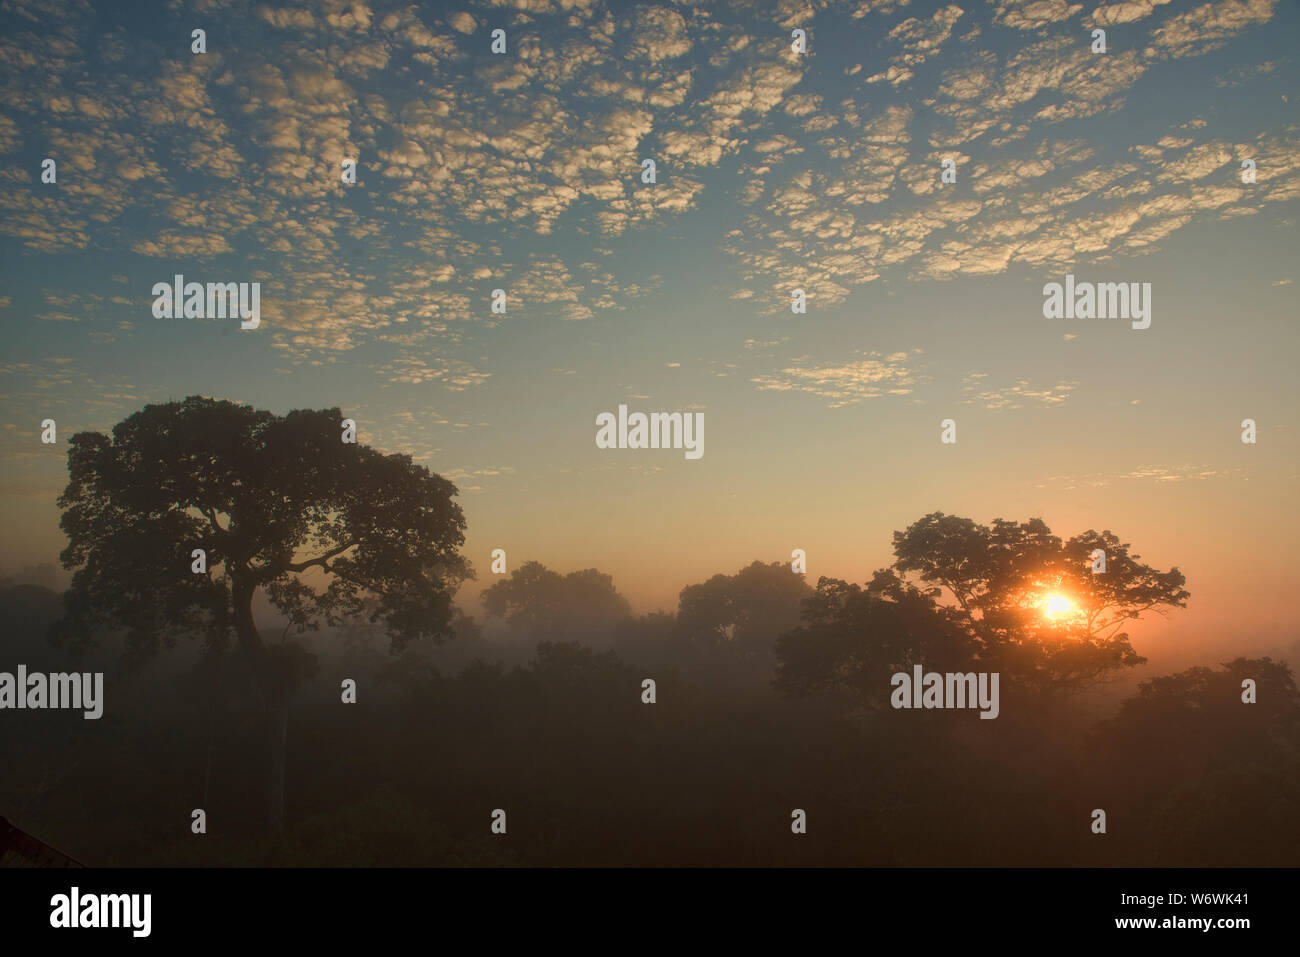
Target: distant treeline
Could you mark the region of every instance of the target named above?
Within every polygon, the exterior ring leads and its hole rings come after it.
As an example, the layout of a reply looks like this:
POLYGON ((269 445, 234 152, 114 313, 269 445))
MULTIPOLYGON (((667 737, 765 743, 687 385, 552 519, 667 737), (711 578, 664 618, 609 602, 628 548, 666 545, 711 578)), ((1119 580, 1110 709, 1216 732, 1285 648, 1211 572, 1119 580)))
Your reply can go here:
POLYGON ((306 679, 293 697, 287 732, 283 834, 266 830, 267 732, 255 677, 237 649, 189 643, 146 663, 127 664, 125 639, 109 635, 95 648, 53 645, 46 637, 63 612, 59 595, 36 585, 0 587, 0 670, 106 670, 105 717, 95 722, 62 712, 0 711, 0 816, 89 865, 206 865, 1295 865, 1300 864, 1300 694, 1285 663, 1243 659, 1146 681, 1112 716, 1097 722, 1071 693, 1104 673, 978 641, 930 597, 882 577, 862 588, 824 578, 815 589, 783 563, 759 563, 684 589, 676 613, 635 616, 609 577, 592 569, 563 576, 532 561, 483 593, 490 629, 458 613, 448 643, 411 642, 394 654, 380 625, 344 626, 301 641, 306 679), (973 712, 889 708, 889 670, 923 658, 936 668, 1001 667, 1004 698, 996 721, 973 712), (207 834, 191 834, 191 811, 206 810, 207 834), (490 832, 495 809, 505 811, 506 834, 490 832), (344 680, 356 681, 356 704, 343 703, 344 680), (1093 833, 1094 810, 1106 811, 1106 834, 1093 833), (1255 682, 1256 704, 1242 703, 1244 680, 1255 682), (806 834, 791 831, 796 809, 806 813, 806 834), (646 678, 655 681, 654 704, 644 703, 646 678))

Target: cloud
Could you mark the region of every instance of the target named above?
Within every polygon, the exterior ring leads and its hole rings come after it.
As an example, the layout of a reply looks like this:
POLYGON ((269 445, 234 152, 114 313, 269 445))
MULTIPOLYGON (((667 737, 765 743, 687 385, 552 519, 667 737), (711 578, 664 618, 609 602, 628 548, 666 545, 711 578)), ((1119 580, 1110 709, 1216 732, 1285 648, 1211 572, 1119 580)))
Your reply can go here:
POLYGON ((1121 0, 1121 2, 1105 3, 1095 8, 1091 16, 1092 22, 1101 27, 1134 22, 1155 13, 1156 8, 1168 4, 1171 0, 1121 0))
POLYGON ((657 64, 665 60, 680 58, 689 52, 692 46, 685 19, 676 11, 657 6, 637 8, 630 19, 624 21, 624 28, 627 32, 627 49, 629 57, 657 64))
POLYGON ((920 377, 909 365, 913 354, 899 352, 886 355, 875 352, 861 352, 862 357, 846 363, 815 366, 793 365, 767 375, 756 376, 751 379, 757 389, 767 391, 792 391, 805 392, 827 400, 829 407, 838 408, 889 395, 900 396, 911 394, 920 377))
POLYGON ((894 64, 911 67, 921 64, 937 52, 950 36, 954 26, 963 13, 963 9, 953 3, 938 10, 930 19, 910 18, 902 21, 889 32, 888 37, 902 44, 905 51, 894 58, 894 64))
POLYGON ((1017 409, 1028 403, 1055 405, 1065 402, 1079 383, 1067 380, 1060 381, 1056 385, 1047 387, 1033 387, 1028 380, 1022 379, 1012 384, 996 388, 986 388, 983 380, 987 374, 969 374, 963 381, 963 404, 978 404, 989 410, 1017 409))
MULTIPOLYGON (((131 251, 150 269, 262 278, 266 339, 287 356, 330 363, 359 348, 380 349, 371 366, 449 388, 461 381, 447 373, 483 328, 540 317, 589 320, 628 308, 661 284, 625 255, 589 270, 592 251, 553 239, 559 234, 597 244, 669 241, 699 226, 698 212, 733 200, 739 214, 718 243, 737 269, 727 294, 763 315, 789 314, 790 290, 804 288, 813 309, 846 302, 857 288, 890 275, 930 280, 1044 267, 1153 247, 1199 219, 1244 217, 1300 196, 1300 137, 1294 127, 1270 128, 1237 142, 1175 118, 1144 121, 1149 137, 1119 162, 1062 135, 1063 122, 1119 112, 1147 73, 1226 43, 1273 17, 1274 0, 1219 0, 1194 6, 1105 2, 1091 6, 1096 23, 1132 25, 1124 49, 1097 57, 1069 23, 1083 6, 1052 0, 996 4, 996 45, 952 43, 967 14, 956 2, 923 11, 903 2, 782 2, 776 20, 815 32, 844 15, 865 21, 894 59, 879 72, 837 90, 817 73, 818 56, 793 57, 780 30, 755 31, 751 9, 660 4, 615 10, 595 0, 519 0, 429 17, 418 7, 317 0, 290 6, 258 4, 201 57, 160 31, 131 37, 56 7, 12 5, 17 30, 0 39, 6 64, 0 151, 29 148, 35 129, 60 162, 57 189, 13 162, 0 172, 0 232, 36 253, 131 251), (490 19, 509 28, 509 55, 489 56, 479 33, 490 19), (1258 183, 1244 190, 1234 174, 1244 157, 1257 161, 1258 183), (488 290, 500 286, 511 298, 504 318, 486 309, 488 290), (941 158, 958 159, 959 188, 939 183, 941 158), (123 63, 134 50, 148 50, 134 69, 102 69, 96 58, 123 63), (358 160, 357 185, 340 181, 342 159, 358 160), (657 162, 659 182, 640 183, 641 160, 657 162), (926 83, 900 103, 894 89, 926 83), (424 365, 397 362, 415 349, 424 365)), ((76 317, 74 309, 47 309, 45 316, 76 317)))
POLYGON ((1272 18, 1277 0, 1218 0, 1170 17, 1152 32, 1151 43, 1143 52, 1147 58, 1178 58, 1203 54, 1219 47, 1236 34, 1247 28, 1261 24, 1272 18))
POLYGON ((477 28, 477 24, 475 18, 467 12, 461 11, 449 15, 447 19, 448 24, 456 31, 463 34, 472 34, 477 28))
POLYGON ((1241 469, 1216 469, 1203 464, 1189 465, 1143 465, 1124 472, 1096 472, 1073 475, 1055 475, 1033 482, 1036 488, 1060 488, 1067 491, 1078 488, 1094 488, 1110 486, 1119 482, 1154 482, 1165 484, 1234 477, 1241 469))
POLYGON ((999 0, 994 11, 994 21, 1000 25, 1021 30, 1036 30, 1067 20, 1083 9, 1083 4, 1071 4, 1063 0, 999 0))

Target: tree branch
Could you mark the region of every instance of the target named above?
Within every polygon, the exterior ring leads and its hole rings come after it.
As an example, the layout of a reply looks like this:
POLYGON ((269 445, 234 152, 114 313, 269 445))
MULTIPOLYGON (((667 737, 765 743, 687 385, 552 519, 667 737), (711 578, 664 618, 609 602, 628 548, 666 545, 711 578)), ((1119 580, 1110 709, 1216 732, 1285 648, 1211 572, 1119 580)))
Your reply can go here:
POLYGON ((327 564, 328 560, 355 546, 358 542, 352 541, 335 548, 316 558, 300 563, 291 563, 286 566, 287 571, 301 572, 310 567, 318 565, 327 572, 331 570, 327 564))

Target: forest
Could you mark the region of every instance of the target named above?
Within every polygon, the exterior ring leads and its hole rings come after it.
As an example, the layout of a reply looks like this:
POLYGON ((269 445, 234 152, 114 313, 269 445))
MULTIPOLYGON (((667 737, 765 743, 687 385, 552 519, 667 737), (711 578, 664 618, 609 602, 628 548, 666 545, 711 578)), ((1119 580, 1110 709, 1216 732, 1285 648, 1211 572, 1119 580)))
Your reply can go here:
POLYGON ((6 710, 0 748, 0 817, 87 865, 453 866, 1300 865, 1300 691, 1287 661, 1242 657, 1142 679, 1131 696, 1102 698, 1093 693, 1147 663, 1128 630, 1147 614, 1179 615, 1191 593, 1180 570, 1153 568, 1109 529, 1060 538, 1039 519, 978 521, 934 511, 893 534, 894 561, 863 584, 798 574, 787 561, 760 560, 682 588, 675 611, 635 614, 610 575, 593 568, 563 573, 531 559, 492 579, 473 609, 456 602, 457 589, 478 573, 459 551, 464 525, 452 484, 401 456, 338 443, 339 410, 276 415, 198 398, 140 411, 107 436, 84 432, 72 438, 63 519, 72 585, 62 594, 36 584, 0 584, 1 671, 104 673, 101 719, 87 721, 79 711, 6 710), (994 721, 968 708, 901 708, 891 703, 892 675, 914 669, 999 676, 1000 701, 994 721))

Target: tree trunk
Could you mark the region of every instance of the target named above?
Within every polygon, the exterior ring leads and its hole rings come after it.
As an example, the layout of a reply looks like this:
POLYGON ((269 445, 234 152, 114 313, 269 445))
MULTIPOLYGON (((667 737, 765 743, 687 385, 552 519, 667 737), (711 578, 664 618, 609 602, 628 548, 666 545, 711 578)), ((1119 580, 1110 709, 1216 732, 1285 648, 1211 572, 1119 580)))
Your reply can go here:
POLYGON ((265 653, 266 649, 254 621, 252 611, 252 599, 257 586, 235 577, 232 586, 233 621, 240 648, 251 655, 259 666, 264 666, 265 653))
POLYGON ((232 587, 234 625, 241 649, 251 657, 256 678, 263 692, 268 733, 268 811, 267 826, 270 838, 277 840, 283 836, 289 690, 285 675, 280 674, 273 657, 269 654, 253 619, 252 600, 257 586, 235 577, 232 587))

